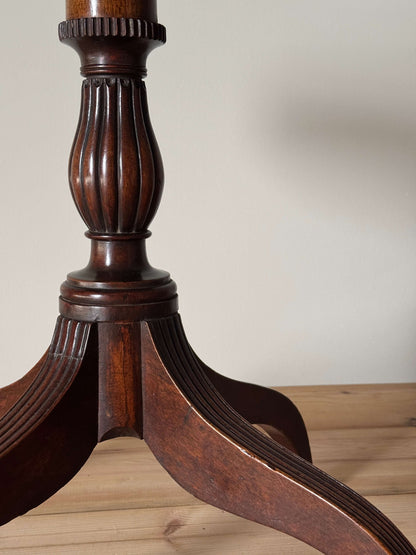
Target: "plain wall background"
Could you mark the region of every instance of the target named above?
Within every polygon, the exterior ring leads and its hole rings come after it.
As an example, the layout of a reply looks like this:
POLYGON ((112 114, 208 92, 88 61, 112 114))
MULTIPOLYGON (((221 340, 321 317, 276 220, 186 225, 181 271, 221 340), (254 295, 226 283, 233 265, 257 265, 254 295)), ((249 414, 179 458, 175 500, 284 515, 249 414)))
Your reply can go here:
MULTIPOLYGON (((159 20, 168 26, 168 45, 151 54, 147 84, 153 123, 164 157, 167 180, 162 206, 152 227, 153 236, 148 245, 152 264, 169 270, 179 287, 181 312, 192 346, 207 363, 228 376, 269 385, 415 381, 416 372, 416 3, 409 0, 260 0, 159 0, 159 20)), ((22 4, 9 2, 2 5, 0 117, 1 207, 1 252, 0 385, 5 385, 26 373, 47 347, 55 324, 59 286, 68 272, 87 264, 90 242, 83 237, 84 226, 72 203, 67 182, 67 161, 78 117, 80 92, 79 61, 74 51, 57 43, 57 23, 65 17, 64 0, 41 0, 22 4)))

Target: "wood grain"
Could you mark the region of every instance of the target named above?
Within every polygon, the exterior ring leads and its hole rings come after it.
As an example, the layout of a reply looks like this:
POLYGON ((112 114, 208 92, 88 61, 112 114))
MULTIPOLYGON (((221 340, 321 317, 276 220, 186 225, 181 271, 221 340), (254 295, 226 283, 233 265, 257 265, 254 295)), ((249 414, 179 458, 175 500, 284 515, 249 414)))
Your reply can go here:
POLYGON ((402 555, 416 553, 415 549, 392 522, 359 494, 250 426, 218 393, 206 376, 205 370, 189 346, 179 316, 143 323, 143 377, 144 439, 162 465, 182 487, 203 501, 232 513, 285 532, 326 553, 341 555, 348 553, 375 555, 379 553, 402 555))
POLYGON ((155 22, 157 21, 157 15, 156 0, 66 0, 66 19, 74 19, 90 17, 113 17, 134 18, 143 19, 155 22))
POLYGON ((308 429, 340 429, 348 423, 348 428, 402 426, 416 426, 416 383, 402 384, 393 384, 338 385, 295 387, 281 387, 275 389, 289 397, 301 410, 302 415, 308 429))
MULTIPOLYGON (((320 468, 310 463, 308 437, 301 416, 285 396, 253 386, 233 383, 205 369, 189 346, 177 314, 176 287, 167 273, 150 268, 143 246, 163 189, 163 168, 149 118, 144 83, 148 53, 165 41, 165 29, 156 22, 156 0, 67 0, 69 21, 60 25, 60 38, 80 53, 84 82, 81 115, 70 162, 71 190, 78 209, 88 227, 93 246, 90 262, 84 270, 72 273, 62 287, 60 323, 46 360, 22 381, 6 390, 0 427, 1 525, 50 497, 78 471, 98 441, 121 435, 142 435, 162 466, 189 492, 212 505, 296 537, 328 554, 414 555, 416 550, 387 517, 368 501, 327 473, 325 469, 368 495, 384 497, 388 494, 414 499, 413 433, 395 433, 391 423, 384 427, 365 414, 366 431, 351 423, 338 428, 327 424, 336 409, 329 396, 317 436, 321 435, 320 468), (272 440, 275 429, 287 439, 284 445, 272 440), (267 430, 268 435, 251 425, 249 421, 267 430), (330 435, 336 448, 326 447, 330 435)), ((2 529, 2 552, 152 552, 227 552, 275 551, 279 535, 207 507, 179 489, 150 458, 142 469, 137 461, 138 442, 123 460, 124 443, 116 443, 113 452, 99 451, 75 482, 78 486, 65 498, 67 487, 46 505, 2 529), (157 474, 166 481, 166 490, 158 484, 157 474), (117 456, 127 464, 117 471, 117 456), (18 530, 19 523, 30 523, 26 531, 18 530)), ((288 553, 298 545, 285 537, 277 551, 288 553)), ((414 424, 413 408, 409 406, 402 423, 414 424)), ((346 390, 341 393, 348 401, 354 393, 346 390)), ((381 410, 377 398, 372 410, 381 410)))
POLYGON ((70 158, 70 184, 73 197, 79 212, 90 231, 101 234, 120 233, 144 233, 152 221, 160 202, 163 189, 164 177, 161 155, 150 122, 145 85, 142 80, 123 78, 97 78, 84 80, 82 88, 82 103, 79 123, 70 158))
MULTIPOLYGON (((180 488, 158 464, 144 443, 133 438, 119 438, 99 445, 86 465, 72 482, 41 506, 0 529, 0 553, 40 554, 129 554, 162 555, 169 554, 254 555, 268 553, 311 555, 317 551, 285 535, 226 513, 202 503, 180 488)), ((325 399, 340 396, 333 413, 338 426, 325 430, 321 429, 322 415, 319 411, 310 414, 310 436, 315 462, 323 470, 331 472, 364 495, 387 515, 409 538, 412 543, 416 544, 416 427, 396 425, 397 416, 394 411, 402 396, 404 407, 409 400, 409 385, 353 386, 356 396, 367 405, 365 410, 374 415, 373 422, 381 418, 375 399, 382 399, 384 427, 358 427, 349 405, 350 396, 340 393, 345 387, 334 386, 289 388, 302 411, 315 404, 325 408, 325 399)))
POLYGON ((95 353, 95 344, 90 324, 70 321, 60 317, 57 322, 54 335, 46 357, 30 386, 0 419, 0 485, 1 489, 0 526, 35 507, 47 499, 67 483, 79 470, 90 455, 97 443, 96 418, 97 409, 92 397, 97 379, 90 359, 95 353), (92 342, 87 349, 89 338, 92 342))

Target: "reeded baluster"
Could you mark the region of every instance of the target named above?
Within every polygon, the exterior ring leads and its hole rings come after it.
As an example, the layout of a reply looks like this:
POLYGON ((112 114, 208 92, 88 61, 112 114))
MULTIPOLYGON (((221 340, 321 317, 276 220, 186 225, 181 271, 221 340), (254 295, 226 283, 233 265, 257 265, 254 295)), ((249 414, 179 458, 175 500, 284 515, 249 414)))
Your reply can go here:
POLYGON ((115 78, 91 78, 84 81, 80 119, 70 160, 70 185, 76 205, 84 221, 93 233, 139 233, 146 230, 153 218, 159 204, 163 188, 163 167, 159 150, 150 122, 148 111, 145 84, 141 79, 113 77, 115 78))
POLYGON ((119 17, 72 18, 77 13, 85 13, 85 0, 75 3, 71 3, 71 19, 60 25, 60 39, 75 48, 81 54, 82 72, 86 77, 83 86, 80 118, 70 158, 69 177, 72 194, 79 212, 90 231, 95 234, 144 234, 153 219, 161 200, 164 178, 162 161, 150 120, 145 86, 143 80, 146 74, 146 60, 149 53, 157 46, 166 40, 165 28, 157 23, 155 3, 150 5, 153 18, 149 21, 138 19, 119 17), (103 38, 107 41, 107 46, 103 49, 103 38))
POLYGON ((110 3, 115 17, 108 17, 105 6, 99 6, 92 0, 75 0, 68 3, 69 20, 60 24, 60 39, 77 50, 81 58, 81 72, 86 78, 83 83, 80 117, 70 157, 69 170, 70 187, 77 208, 89 230, 88 236, 91 240, 91 254, 89 263, 84 269, 70 273, 61 288, 60 309, 62 315, 81 321, 137 321, 144 318, 173 314, 177 309, 176 286, 167 272, 154 269, 147 259, 145 241, 150 234, 148 228, 155 215, 161 199, 164 181, 163 165, 158 145, 151 125, 144 81, 148 53, 166 41, 166 29, 156 21, 156 2, 132 2, 137 9, 131 12, 140 16, 152 16, 151 20, 123 17, 130 14, 129 2, 110 3), (97 17, 82 17, 92 13, 97 17))

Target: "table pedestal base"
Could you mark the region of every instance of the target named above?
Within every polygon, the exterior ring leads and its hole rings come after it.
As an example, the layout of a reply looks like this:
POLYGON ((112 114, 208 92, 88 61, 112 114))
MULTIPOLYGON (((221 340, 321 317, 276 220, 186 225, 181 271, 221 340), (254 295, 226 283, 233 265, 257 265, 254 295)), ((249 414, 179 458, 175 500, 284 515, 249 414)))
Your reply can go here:
POLYGON ((2 484, 1 525, 24 513, 45 500, 71 479, 83 465, 98 442, 118 436, 134 436, 144 439, 161 464, 181 486, 200 499, 217 507, 292 535, 326 553, 411 554, 416 551, 391 522, 361 496, 312 465, 307 435, 300 413, 286 397, 266 388, 242 383, 223 377, 206 367, 197 357, 186 340, 178 314, 163 318, 133 323, 83 323, 60 317, 50 349, 36 367, 22 380, 0 391, 0 475, 5 478, 2 484))

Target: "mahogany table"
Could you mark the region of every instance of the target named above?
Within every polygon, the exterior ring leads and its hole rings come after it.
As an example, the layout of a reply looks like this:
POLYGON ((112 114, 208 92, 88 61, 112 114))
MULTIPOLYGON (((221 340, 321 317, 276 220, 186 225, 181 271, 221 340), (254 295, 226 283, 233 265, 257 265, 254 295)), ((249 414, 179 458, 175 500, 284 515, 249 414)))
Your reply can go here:
POLYGON ((61 288, 60 313, 50 348, 37 365, 24 378, 0 391, 0 464, 1 492, 0 521, 1 525, 43 502, 72 478, 83 465, 98 442, 119 436, 133 436, 144 439, 159 461, 180 485, 202 500, 233 513, 278 529, 330 554, 416 554, 414 548, 389 519, 359 495, 313 465, 304 421, 290 399, 274 391, 225 378, 205 366, 189 346, 179 317, 176 285, 167 272, 153 269, 147 260, 145 243, 162 195, 164 177, 161 157, 150 122, 144 80, 148 53, 166 41, 165 28, 157 22, 156 0, 67 0, 67 20, 59 25, 60 40, 76 49, 81 58, 83 81, 80 119, 70 158, 69 172, 72 197, 87 227, 92 257, 84 270, 70 273, 61 288))

